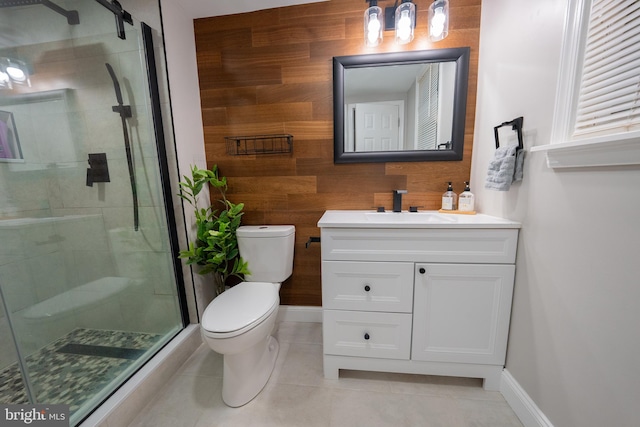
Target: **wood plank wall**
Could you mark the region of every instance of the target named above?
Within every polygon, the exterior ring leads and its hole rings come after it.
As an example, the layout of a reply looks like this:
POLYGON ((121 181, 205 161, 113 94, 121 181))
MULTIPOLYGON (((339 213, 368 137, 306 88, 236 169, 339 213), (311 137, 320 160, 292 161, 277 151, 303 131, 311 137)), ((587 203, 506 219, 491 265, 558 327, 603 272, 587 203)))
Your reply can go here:
MULTIPOLYGON (((332 0, 325 2, 280 8, 228 16, 199 19, 194 21, 207 162, 209 167, 216 163, 229 182, 229 200, 246 203, 243 224, 293 224, 296 228, 296 244, 293 276, 284 283, 281 292, 281 304, 321 306, 320 244, 313 244, 307 250, 304 243, 312 236, 321 235, 316 224, 326 209, 371 209, 376 206, 392 207, 392 189, 408 189, 403 206, 417 205, 427 209, 438 209, 448 180, 455 183, 454 189, 461 193, 463 182, 469 180, 475 113, 481 0, 451 0, 450 5, 450 34, 445 40, 432 44, 427 37, 427 10, 430 0, 417 1, 417 27, 414 42, 403 46, 394 45, 392 32, 385 32, 382 46, 366 48, 363 42, 363 17, 367 4, 361 0, 332 0), (440 162, 379 163, 334 165, 333 153, 332 56, 470 46, 471 53, 464 156, 462 161, 440 162), (294 154, 250 156, 228 156, 225 150, 224 136, 274 134, 290 133, 294 136, 294 154)), ((394 5, 392 0, 383 0, 379 4, 382 8, 394 5)))

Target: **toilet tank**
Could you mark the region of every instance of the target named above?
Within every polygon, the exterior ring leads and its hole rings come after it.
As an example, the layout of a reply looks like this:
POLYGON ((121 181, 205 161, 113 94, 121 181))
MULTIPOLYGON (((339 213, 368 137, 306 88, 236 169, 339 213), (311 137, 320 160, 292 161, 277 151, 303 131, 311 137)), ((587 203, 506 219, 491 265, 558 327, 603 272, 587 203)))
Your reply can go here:
POLYGON ((240 226, 236 232, 240 255, 248 264, 250 275, 245 275, 245 281, 256 282, 268 282, 281 283, 292 275, 295 234, 295 227, 291 225, 261 225, 259 226, 240 226))

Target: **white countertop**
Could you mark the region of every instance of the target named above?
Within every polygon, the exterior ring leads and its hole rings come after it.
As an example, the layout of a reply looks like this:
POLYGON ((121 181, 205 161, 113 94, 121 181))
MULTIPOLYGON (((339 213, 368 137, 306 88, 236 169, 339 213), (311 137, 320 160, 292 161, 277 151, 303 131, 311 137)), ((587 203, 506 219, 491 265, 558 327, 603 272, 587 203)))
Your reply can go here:
POLYGON ((382 212, 359 210, 327 210, 316 225, 321 228, 444 228, 521 228, 521 223, 498 217, 482 214, 474 215, 441 213, 437 211, 403 212, 398 213, 390 212, 382 212))

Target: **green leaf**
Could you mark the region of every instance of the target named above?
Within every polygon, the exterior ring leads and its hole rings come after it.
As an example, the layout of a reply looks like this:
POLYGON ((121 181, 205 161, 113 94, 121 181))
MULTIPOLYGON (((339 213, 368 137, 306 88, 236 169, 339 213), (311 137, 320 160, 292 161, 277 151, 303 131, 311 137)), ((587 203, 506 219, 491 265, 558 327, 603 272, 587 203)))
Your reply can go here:
POLYGON ((194 165, 190 167, 191 177, 185 176, 179 184, 180 190, 179 196, 194 207, 194 214, 196 221, 196 242, 190 242, 187 250, 179 251, 179 258, 185 259, 188 265, 197 264, 201 267, 198 272, 202 274, 217 272, 225 281, 231 274, 240 277, 249 272, 248 265, 240 256, 237 242, 236 231, 240 225, 244 207, 243 203, 235 204, 227 200, 226 193, 228 186, 227 178, 219 175, 219 167, 215 164, 209 169, 201 169, 194 165), (198 208, 199 195, 206 185, 219 190, 221 198, 214 203, 221 205, 221 210, 213 208, 209 200, 199 200, 206 203, 206 208, 198 208))

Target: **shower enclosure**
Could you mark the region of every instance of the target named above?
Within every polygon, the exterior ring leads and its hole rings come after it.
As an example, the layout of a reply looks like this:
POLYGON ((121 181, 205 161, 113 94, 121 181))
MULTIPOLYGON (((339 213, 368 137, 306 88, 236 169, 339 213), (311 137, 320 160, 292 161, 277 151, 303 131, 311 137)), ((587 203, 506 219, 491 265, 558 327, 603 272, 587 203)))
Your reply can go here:
POLYGON ((164 138, 168 120, 163 125, 159 105, 167 102, 166 90, 158 91, 155 63, 152 30, 123 10, 118 2, 103 0, 0 0, 0 403, 68 404, 73 426, 79 423, 186 325, 180 267, 175 258, 176 238, 164 138))

